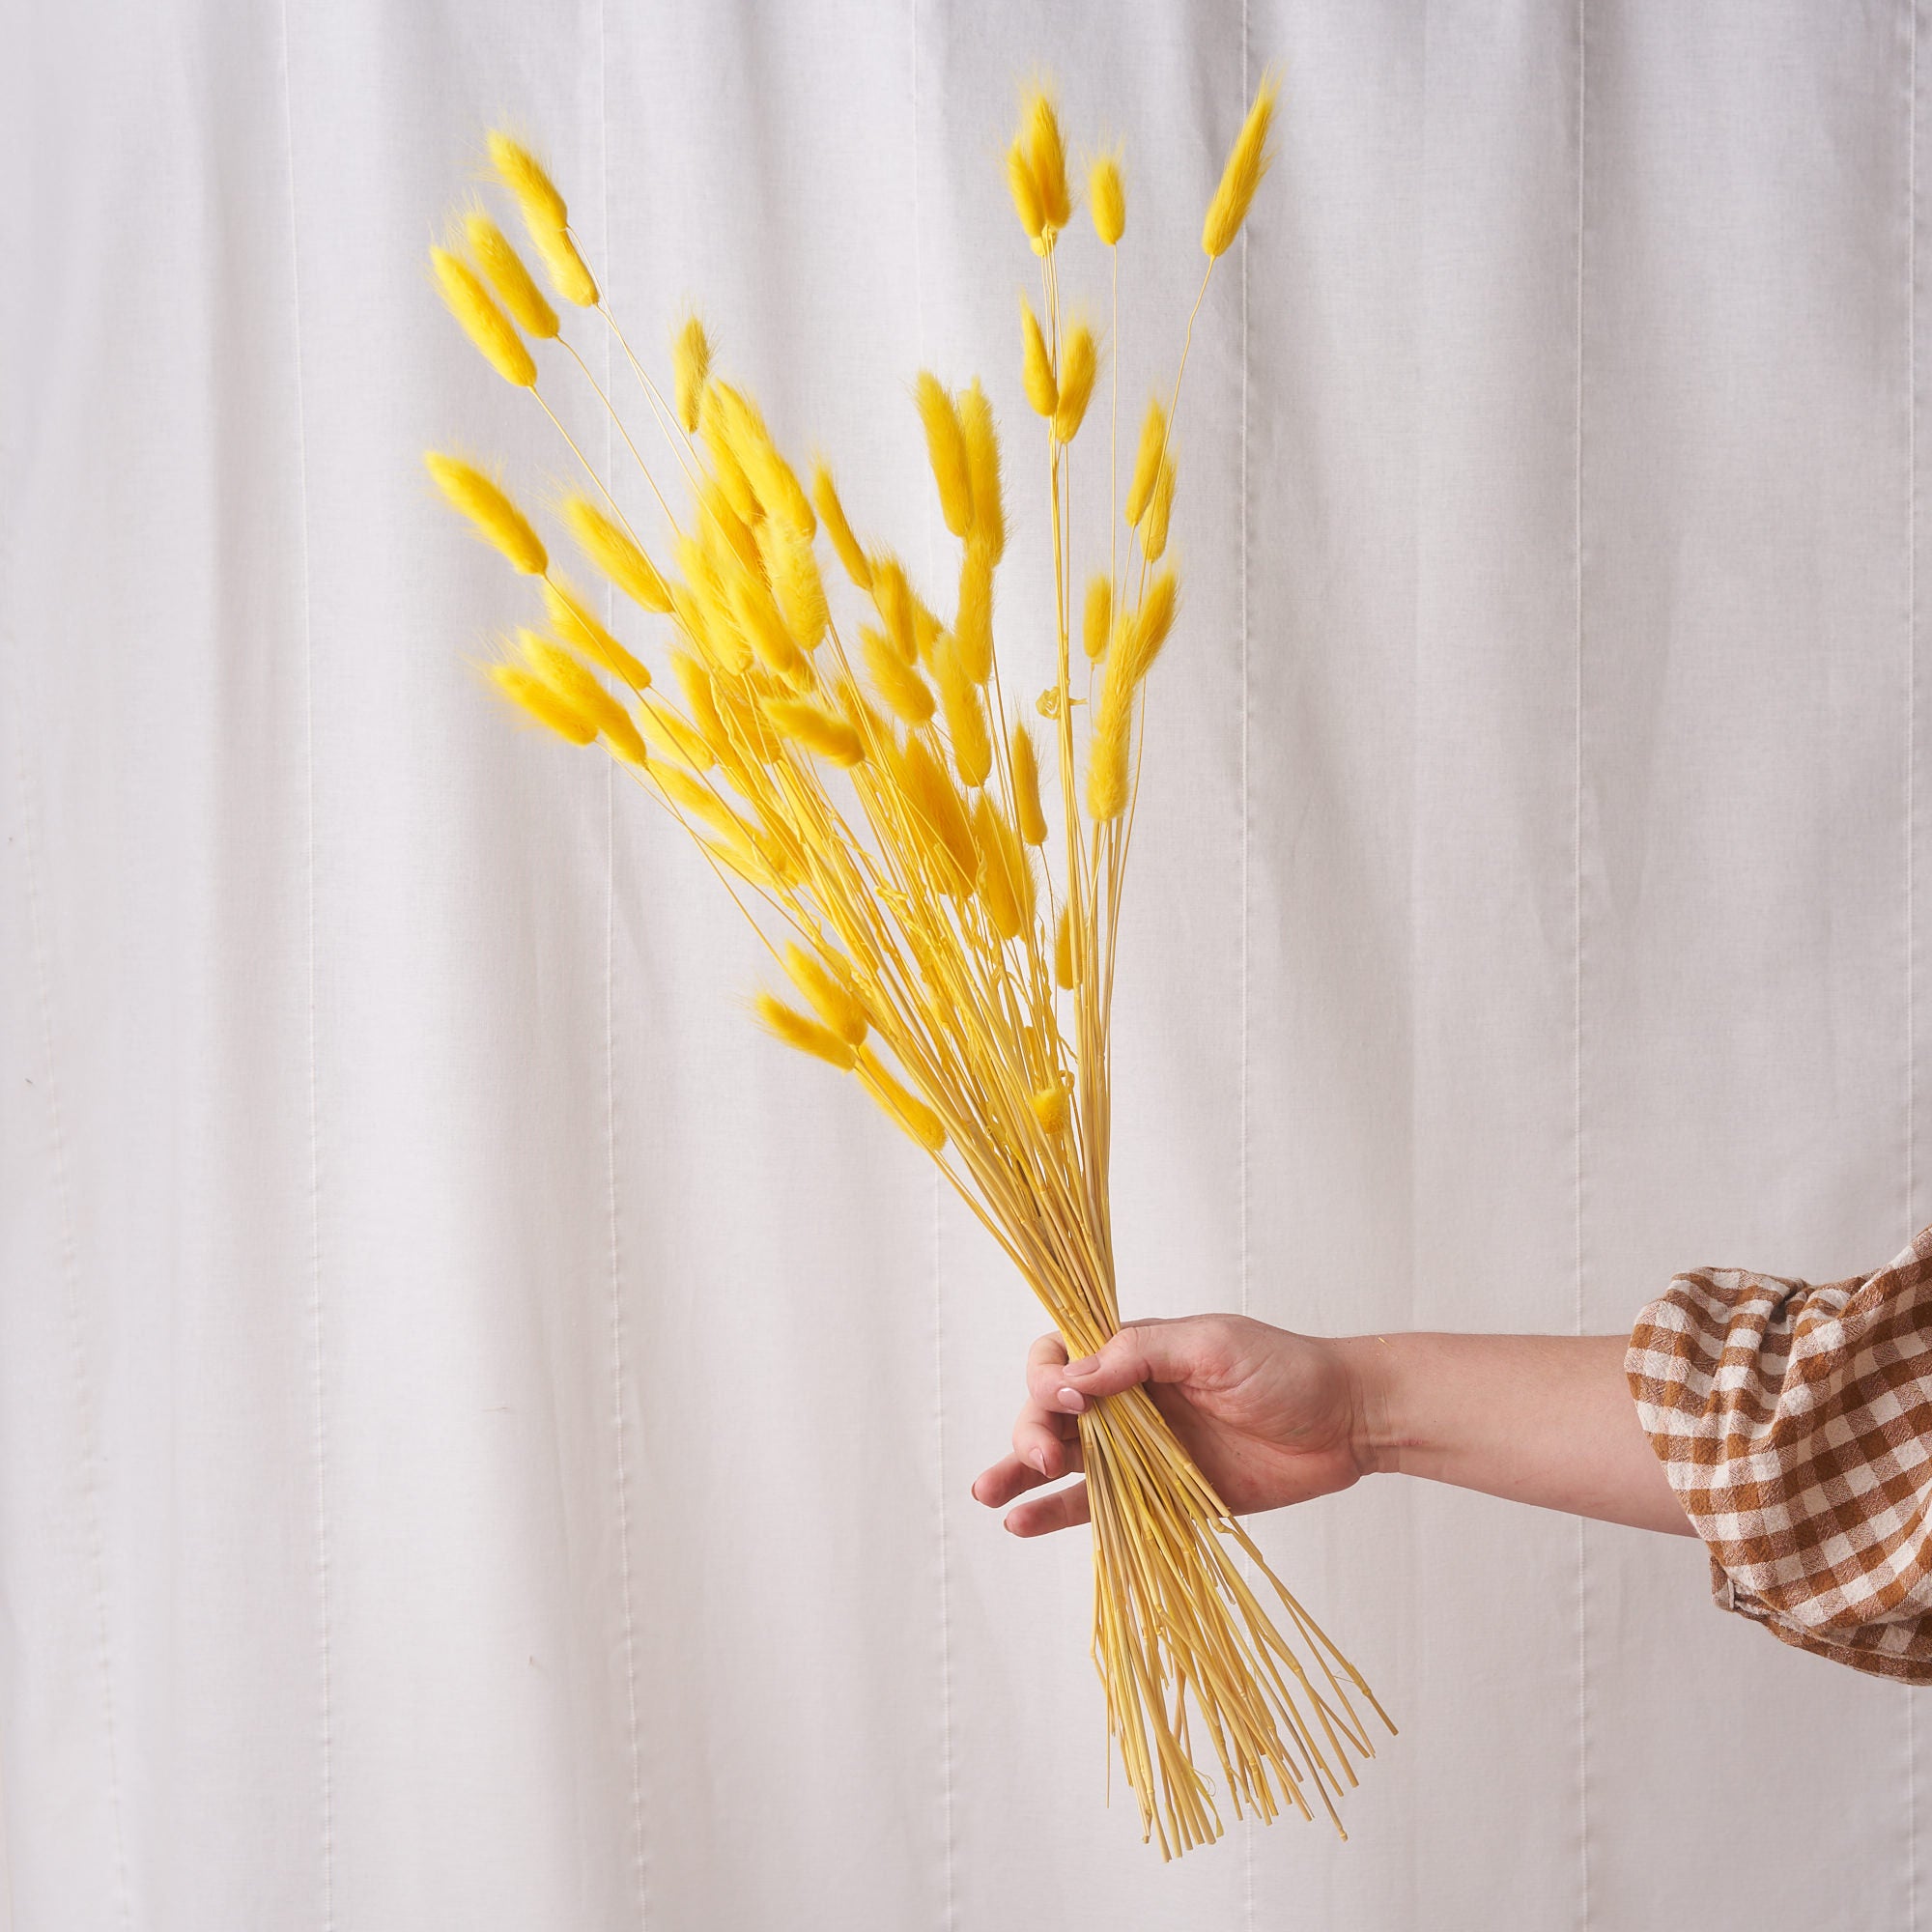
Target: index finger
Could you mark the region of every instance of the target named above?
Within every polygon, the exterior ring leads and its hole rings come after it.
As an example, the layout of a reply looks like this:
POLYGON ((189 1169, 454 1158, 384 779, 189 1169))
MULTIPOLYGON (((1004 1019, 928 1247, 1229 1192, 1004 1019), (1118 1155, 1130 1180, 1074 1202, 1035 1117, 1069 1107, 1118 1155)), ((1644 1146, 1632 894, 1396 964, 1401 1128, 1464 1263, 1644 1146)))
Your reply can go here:
POLYGON ((1029 1350, 1026 1366, 1026 1380, 1029 1394, 1037 1406, 1049 1411, 1058 1411, 1064 1406, 1057 1398, 1062 1383, 1058 1373, 1069 1359, 1066 1348, 1059 1334, 1051 1331, 1037 1339, 1029 1350))

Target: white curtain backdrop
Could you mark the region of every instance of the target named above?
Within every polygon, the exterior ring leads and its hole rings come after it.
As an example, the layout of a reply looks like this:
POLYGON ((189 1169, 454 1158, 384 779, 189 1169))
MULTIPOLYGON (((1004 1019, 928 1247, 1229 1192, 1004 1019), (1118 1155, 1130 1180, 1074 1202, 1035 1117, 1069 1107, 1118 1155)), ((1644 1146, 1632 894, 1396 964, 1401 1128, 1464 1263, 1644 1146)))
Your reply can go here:
MULTIPOLYGON (((566 470, 557 440, 464 345, 426 278, 425 246, 506 118, 547 149, 616 310, 652 353, 693 300, 785 440, 833 454, 857 522, 923 569, 948 555, 907 390, 919 367, 985 380, 1009 440, 1014 523, 1001 645, 1030 692, 1049 662, 1014 300, 1031 269, 998 166, 1020 77, 1049 68, 1075 138, 1127 143, 1122 401, 1171 368, 1198 270, 1198 217, 1263 65, 1284 71, 1278 161, 1198 326, 1181 435, 1185 619, 1157 674, 1118 1009, 1117 1220, 1128 1309, 1240 1309, 1295 1328, 1620 1329, 1678 1267, 1728 1264, 1826 1279, 1879 1265, 1929 1216, 1923 631, 1932 38, 1915 0, 1378 0, 639 4, 0 3, 0 1920, 13 1932, 872 1928, 1932 1928, 1932 1734, 1911 1693, 1792 1652, 1712 1607, 1697 1548, 1386 1479, 1257 1525, 1268 1556, 1370 1675, 1403 1728, 1347 1804, 1351 1842, 1282 1822, 1162 1868, 1105 1768, 1084 1534, 1023 1546, 966 1494, 1005 1440, 1038 1312, 976 1225, 854 1091, 747 1025, 750 937, 692 853, 599 761, 508 728, 469 665, 520 592, 431 497, 418 453, 451 442, 497 455, 527 497, 566 470)), ((1065 270, 1104 319, 1102 266, 1083 228, 1065 270)), ((565 412, 614 462, 582 395, 565 412)))

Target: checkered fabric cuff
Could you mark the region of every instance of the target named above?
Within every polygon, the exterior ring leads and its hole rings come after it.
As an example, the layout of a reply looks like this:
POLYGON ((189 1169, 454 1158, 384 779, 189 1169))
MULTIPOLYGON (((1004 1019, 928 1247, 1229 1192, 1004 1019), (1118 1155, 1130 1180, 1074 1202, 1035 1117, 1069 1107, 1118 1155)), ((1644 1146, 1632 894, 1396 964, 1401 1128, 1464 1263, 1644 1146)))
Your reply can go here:
POLYGON ((1781 1640, 1865 1671, 1920 1684, 1932 1679, 1932 1225, 1892 1262, 1871 1274, 1820 1285, 1736 1269, 1700 1269, 1678 1275, 1634 1323, 1625 1367, 1640 1418, 1676 1494, 1710 1552, 1717 1604, 1764 1625, 1781 1640))

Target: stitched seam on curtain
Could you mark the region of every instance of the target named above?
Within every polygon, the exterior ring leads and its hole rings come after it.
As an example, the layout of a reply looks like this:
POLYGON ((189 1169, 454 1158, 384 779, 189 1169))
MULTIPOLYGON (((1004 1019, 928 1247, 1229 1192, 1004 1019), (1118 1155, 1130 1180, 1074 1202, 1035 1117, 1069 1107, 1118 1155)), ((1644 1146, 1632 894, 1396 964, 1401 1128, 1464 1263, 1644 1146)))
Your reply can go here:
MULTIPOLYGON (((1239 1313, 1249 1316, 1251 1294, 1250 1201, 1250 869, 1251 848, 1250 743, 1250 534, 1249 427, 1250 370, 1249 342, 1249 254, 1252 224, 1244 221, 1241 232, 1239 548, 1239 631, 1240 637, 1239 788, 1240 810, 1239 859, 1240 916, 1239 921, 1239 1313)), ((1243 1820, 1244 1921, 1249 1932, 1255 1927, 1255 1822, 1252 1816, 1243 1820)), ((1251 0, 1242 0, 1240 101, 1244 111, 1249 99, 1251 0)), ((1252 1577, 1252 1564, 1243 1556, 1239 1567, 1252 1577)))
MULTIPOLYGON (((605 949, 608 1202, 609 1215, 612 1424, 631 1788, 633 1879, 639 1926, 648 1924, 641 1742, 639 1713, 636 1624, 626 1435, 626 1389, 617 1142, 617 1090, 614 1035, 615 763, 606 759, 607 877, 605 949)), ((611 274, 608 108, 607 5, 600 0, 597 8, 601 212, 601 273, 608 287, 611 274)), ((604 418, 604 482, 607 492, 613 481, 614 453, 612 418, 607 409, 604 418)), ((612 349, 609 330, 604 334, 604 392, 612 393, 612 349)), ((604 591, 606 624, 614 622, 614 590, 607 581, 604 591)))
MULTIPOLYGON (((1916 1189, 1916 791, 1918 455, 1917 257, 1918 203, 1918 0, 1906 0, 1908 59, 1907 116, 1906 387, 1907 527, 1906 532, 1907 699, 1905 707, 1906 856, 1905 877, 1906 1003, 1905 1238, 1909 1241, 1915 1230, 1913 1208, 1916 1189)), ((1908 1698, 1905 1705, 1906 1874, 1909 1932, 1918 1929, 1917 1785, 1916 1704, 1908 1698)))
MULTIPOLYGON (((950 1579, 950 1524, 947 1503, 943 1239, 943 1178, 936 1166, 932 1178, 932 1303, 934 1379, 934 1445, 937 1501, 937 1565, 941 1721, 943 1926, 956 1925, 954 1799, 954 1750, 950 1579)), ((925 360, 920 179, 920 47, 918 0, 910 0, 908 13, 911 99, 911 157, 912 235, 917 349, 922 368, 925 360)), ((931 516, 927 510, 925 522, 930 577, 931 516)))
POLYGON ((293 121, 293 57, 288 0, 282 0, 283 87, 288 183, 299 523, 304 693, 306 838, 306 918, 310 1263, 310 1325, 313 1355, 312 1399, 314 1418, 312 1436, 316 1481, 316 1576, 321 1711, 319 1723, 323 1932, 333 1928, 333 1730, 330 1545, 327 1505, 327 1442, 324 1339, 320 1159, 317 965, 317 842, 313 635, 309 538, 309 501, 295 143, 293 121))
MULTIPOLYGON (((1584 592, 1584 414, 1585 248, 1587 101, 1587 0, 1577 0, 1576 163, 1577 172, 1576 391, 1574 529, 1576 584, 1575 643, 1574 928, 1574 1115, 1575 1320, 1579 1337, 1585 1328, 1583 1124, 1583 814, 1585 596, 1584 592)), ((1579 1922, 1586 1932, 1590 1921, 1588 1527, 1581 1517, 1577 1523, 1577 1649, 1578 1718, 1578 1768, 1579 1922)))
POLYGON ((35 961, 37 1000, 43 1041, 49 1140, 59 1229, 58 1257, 74 1399, 81 1438, 81 1485, 88 1564, 96 1613, 110 1820, 120 1920, 125 1929, 132 1925, 131 1899, 122 1820, 117 1717, 113 1690, 95 1394, 88 1369, 81 1319, 77 1229, 57 1075, 51 972, 39 874, 41 863, 38 786, 30 785, 24 701, 14 708, 29 927, 35 961))

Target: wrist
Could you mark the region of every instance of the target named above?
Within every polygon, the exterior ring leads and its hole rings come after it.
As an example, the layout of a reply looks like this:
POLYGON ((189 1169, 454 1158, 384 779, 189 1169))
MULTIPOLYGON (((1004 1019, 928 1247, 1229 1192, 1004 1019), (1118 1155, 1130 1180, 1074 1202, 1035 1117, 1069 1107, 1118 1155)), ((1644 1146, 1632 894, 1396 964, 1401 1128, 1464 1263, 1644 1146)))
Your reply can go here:
POLYGON ((1334 1342, 1350 1385, 1350 1447, 1356 1468, 1361 1475, 1401 1471, 1404 1448, 1412 1447, 1406 1421, 1404 1337, 1371 1335, 1339 1339, 1334 1342))

